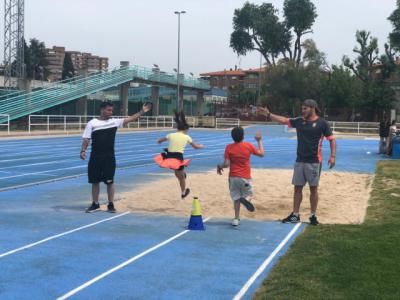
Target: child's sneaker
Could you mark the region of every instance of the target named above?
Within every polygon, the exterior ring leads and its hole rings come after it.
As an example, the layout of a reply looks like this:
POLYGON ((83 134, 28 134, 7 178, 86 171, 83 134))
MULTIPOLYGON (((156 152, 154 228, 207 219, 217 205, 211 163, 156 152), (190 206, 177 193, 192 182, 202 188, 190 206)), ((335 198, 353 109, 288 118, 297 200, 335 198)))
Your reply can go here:
POLYGON ((100 207, 99 203, 96 203, 92 202, 91 206, 86 209, 86 213, 90 213, 96 211, 100 209, 100 207))
POLYGON ((187 187, 184 192, 184 193, 181 194, 181 198, 183 199, 189 195, 190 191, 189 187, 188 189, 187 187))
POLYGON ((238 226, 240 223, 240 219, 235 218, 233 219, 231 224, 233 225, 231 226, 238 226))
POLYGON ((294 215, 293 211, 289 216, 282 220, 282 223, 296 223, 300 222, 300 215, 294 215))

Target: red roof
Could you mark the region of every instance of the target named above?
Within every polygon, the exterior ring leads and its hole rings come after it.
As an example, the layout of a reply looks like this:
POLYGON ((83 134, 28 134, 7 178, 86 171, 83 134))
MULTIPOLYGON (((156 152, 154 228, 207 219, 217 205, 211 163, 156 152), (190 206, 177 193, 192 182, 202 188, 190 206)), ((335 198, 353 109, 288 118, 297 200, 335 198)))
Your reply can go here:
POLYGON ((207 73, 201 73, 200 76, 244 76, 247 74, 241 70, 231 70, 233 71, 228 70, 224 70, 224 71, 211 72, 207 73))
POLYGON ((201 73, 200 76, 246 76, 246 74, 251 73, 259 73, 261 69, 262 72, 263 70, 264 72, 265 68, 254 68, 256 69, 240 70, 242 69, 234 70, 228 70, 220 71, 205 73, 201 73))

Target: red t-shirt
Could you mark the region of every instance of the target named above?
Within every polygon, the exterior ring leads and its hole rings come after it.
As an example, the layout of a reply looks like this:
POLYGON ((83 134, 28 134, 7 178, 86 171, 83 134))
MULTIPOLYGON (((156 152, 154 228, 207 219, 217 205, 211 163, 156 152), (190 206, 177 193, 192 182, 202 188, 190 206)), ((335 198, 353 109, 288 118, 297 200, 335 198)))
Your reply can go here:
POLYGON ((246 142, 238 142, 240 143, 235 143, 227 145, 225 151, 224 158, 230 160, 230 170, 229 177, 239 177, 247 179, 251 179, 250 162, 250 158, 251 154, 257 154, 258 150, 253 144, 246 142))

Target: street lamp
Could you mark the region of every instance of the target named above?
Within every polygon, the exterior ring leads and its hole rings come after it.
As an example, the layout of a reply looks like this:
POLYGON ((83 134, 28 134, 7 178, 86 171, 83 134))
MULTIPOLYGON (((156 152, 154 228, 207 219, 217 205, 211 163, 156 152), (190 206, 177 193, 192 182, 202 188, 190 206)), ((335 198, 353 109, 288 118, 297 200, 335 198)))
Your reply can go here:
MULTIPOLYGON (((193 101, 192 97, 190 102, 191 106, 191 116, 193 116, 193 101)), ((191 71, 190 73, 192 81, 192 86, 194 86, 194 75, 191 71)))
POLYGON ((260 66, 258 76, 259 76, 258 81, 258 98, 256 102, 255 104, 254 102, 255 107, 258 103, 258 105, 262 104, 260 102, 261 90, 261 82, 262 66, 262 55, 260 52, 260 66))
POLYGON ((177 73, 177 111, 181 110, 180 109, 180 93, 179 84, 180 66, 180 18, 181 14, 185 14, 187 12, 185 11, 175 11, 174 14, 178 15, 178 54, 177 73))

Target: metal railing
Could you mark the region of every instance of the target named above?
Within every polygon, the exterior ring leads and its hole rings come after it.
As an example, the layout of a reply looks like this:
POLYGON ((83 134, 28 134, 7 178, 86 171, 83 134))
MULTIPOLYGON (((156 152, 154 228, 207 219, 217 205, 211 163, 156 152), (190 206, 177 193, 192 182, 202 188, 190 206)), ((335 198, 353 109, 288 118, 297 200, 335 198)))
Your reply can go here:
MULTIPOLYGON (((99 116, 83 115, 29 115, 28 128, 29 133, 35 130, 45 131, 49 133, 51 131, 61 131, 65 132, 72 131, 82 131, 90 120, 99 116)), ((137 121, 128 123, 127 128, 173 128, 174 124, 173 117, 169 116, 142 116, 137 121)), ((113 116, 113 118, 125 118, 129 116, 113 116)))
POLYGON ((345 122, 329 121, 329 123, 333 132, 342 133, 350 133, 359 135, 364 134, 378 134, 379 132, 379 123, 375 122, 345 122))
MULTIPOLYGON (((76 77, 55 83, 48 87, 28 93, 17 92, 0 97, 0 114, 9 114, 11 120, 40 111, 67 102, 86 96, 99 91, 118 86, 121 84, 132 81, 144 81, 170 85, 176 85, 177 78, 175 74, 171 74, 163 72, 156 72, 151 69, 138 66, 131 66, 91 75, 87 77, 76 77)), ((196 88, 205 90, 210 89, 209 82, 199 79, 189 78, 187 79, 181 76, 180 80, 182 87, 196 88)))
POLYGON ((240 119, 232 118, 216 118, 216 120, 215 125, 216 129, 223 128, 230 128, 238 126, 240 126, 240 119))
POLYGON ((9 136, 10 132, 10 116, 7 114, 0 114, 0 127, 4 127, 8 128, 6 129, 9 136))

